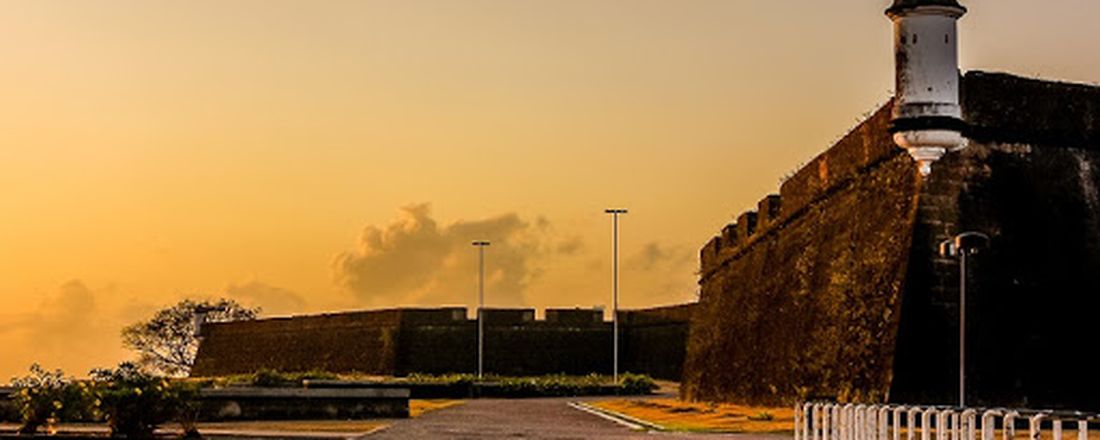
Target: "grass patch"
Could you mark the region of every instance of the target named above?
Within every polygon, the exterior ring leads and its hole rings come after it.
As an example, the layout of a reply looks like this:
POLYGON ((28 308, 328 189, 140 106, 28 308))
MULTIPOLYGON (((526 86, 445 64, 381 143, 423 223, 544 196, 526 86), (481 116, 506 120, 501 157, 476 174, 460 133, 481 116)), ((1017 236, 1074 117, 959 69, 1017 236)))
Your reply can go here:
POLYGON ((198 431, 209 430, 250 431, 274 431, 309 432, 361 433, 366 432, 388 424, 380 421, 362 420, 305 420, 299 421, 292 420, 288 421, 254 421, 198 423, 198 431))
POLYGON ((413 418, 418 417, 428 412, 439 410, 460 405, 466 402, 462 400, 444 399, 411 399, 409 402, 410 417, 413 418))
POLYGON ((618 399, 602 401, 589 402, 592 406, 623 414, 676 431, 744 433, 786 433, 793 432, 794 419, 793 408, 783 408, 752 407, 732 404, 721 404, 686 402, 673 399, 618 399))

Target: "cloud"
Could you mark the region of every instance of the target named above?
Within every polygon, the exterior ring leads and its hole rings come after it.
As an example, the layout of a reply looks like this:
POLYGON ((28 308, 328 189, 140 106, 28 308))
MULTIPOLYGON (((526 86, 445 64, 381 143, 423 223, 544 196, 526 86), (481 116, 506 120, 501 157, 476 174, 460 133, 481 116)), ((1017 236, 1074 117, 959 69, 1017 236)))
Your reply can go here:
POLYGON ((37 362, 48 368, 65 366, 68 374, 83 376, 94 367, 110 367, 127 356, 120 343, 119 330, 128 317, 119 312, 120 308, 105 304, 106 300, 119 296, 112 286, 93 290, 80 280, 69 280, 46 295, 35 309, 23 313, 0 317, 0 327, 8 329, 0 334, 0 346, 4 347, 4 356, 0 357, 0 371, 23 373, 30 364, 37 362))
MULTIPOLYGON (((478 251, 470 244, 475 240, 488 240, 492 244, 485 249, 486 289, 492 300, 486 302, 498 305, 517 305, 526 303, 524 294, 531 282, 539 277, 541 260, 557 247, 550 231, 550 221, 538 216, 532 224, 514 212, 480 220, 456 222, 442 226, 432 217, 429 204, 417 204, 401 207, 397 220, 383 227, 370 225, 364 229, 356 249, 338 254, 332 264, 334 280, 338 285, 374 306, 462 304, 472 304, 477 286, 478 251)), ((580 249, 584 244, 566 244, 566 248, 580 249)))
POLYGON ((280 314, 298 314, 306 311, 306 301, 302 296, 290 290, 253 280, 239 284, 231 283, 225 288, 225 296, 236 300, 249 307, 261 307, 263 315, 280 314))
POLYGON ((583 239, 579 236, 573 236, 565 240, 558 244, 556 249, 559 254, 568 255, 575 255, 582 252, 586 249, 583 239))
POLYGON ((680 250, 671 250, 667 249, 657 242, 648 242, 638 251, 626 259, 626 267, 640 270, 649 271, 664 265, 687 262, 692 256, 680 250))
POLYGON ((632 289, 632 294, 637 295, 643 304, 655 305, 690 298, 692 292, 683 292, 693 287, 690 281, 694 276, 694 268, 696 264, 694 251, 686 246, 673 246, 654 241, 646 243, 637 251, 623 259, 624 285, 632 289))

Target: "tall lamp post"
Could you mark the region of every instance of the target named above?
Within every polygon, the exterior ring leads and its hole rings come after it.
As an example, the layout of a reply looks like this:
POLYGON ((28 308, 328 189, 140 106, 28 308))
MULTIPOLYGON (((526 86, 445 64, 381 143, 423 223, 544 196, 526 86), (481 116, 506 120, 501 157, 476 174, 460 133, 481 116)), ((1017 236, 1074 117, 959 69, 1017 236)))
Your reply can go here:
POLYGON ((985 233, 971 231, 961 233, 940 243, 940 256, 945 257, 958 257, 960 270, 959 301, 959 407, 965 407, 965 368, 966 318, 967 256, 977 254, 980 249, 988 247, 990 239, 985 233))
POLYGON ((618 311, 618 221, 620 215, 628 213, 627 209, 606 209, 605 213, 611 215, 613 220, 613 288, 612 302, 613 332, 613 381, 618 384, 619 358, 619 334, 618 311))
POLYGON ((479 260, 479 277, 477 318, 478 324, 478 352, 477 356, 478 362, 478 371, 477 369, 478 378, 481 379, 483 375, 484 323, 483 315, 484 301, 484 248, 490 245, 490 241, 480 240, 472 242, 472 245, 478 248, 479 260))

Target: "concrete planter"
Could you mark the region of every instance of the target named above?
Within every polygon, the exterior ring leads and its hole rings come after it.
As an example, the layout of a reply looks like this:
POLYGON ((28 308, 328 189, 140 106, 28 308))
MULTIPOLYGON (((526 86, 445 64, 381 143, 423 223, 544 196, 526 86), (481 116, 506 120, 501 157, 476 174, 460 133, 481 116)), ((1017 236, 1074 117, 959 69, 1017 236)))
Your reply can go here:
POLYGON ((239 420, 280 420, 403 418, 409 417, 409 390, 405 388, 342 388, 338 389, 231 387, 215 389, 205 389, 200 392, 202 407, 199 420, 208 421, 239 420))

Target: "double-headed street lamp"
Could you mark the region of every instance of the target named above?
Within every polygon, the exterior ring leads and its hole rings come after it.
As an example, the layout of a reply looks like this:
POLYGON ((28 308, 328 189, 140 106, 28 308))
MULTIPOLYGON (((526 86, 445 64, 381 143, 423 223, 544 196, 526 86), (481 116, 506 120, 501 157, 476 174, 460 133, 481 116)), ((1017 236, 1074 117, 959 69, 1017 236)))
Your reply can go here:
POLYGON ((973 255, 989 245, 990 237, 984 233, 971 231, 961 233, 940 243, 940 256, 945 257, 958 257, 960 270, 959 303, 959 407, 965 407, 965 353, 966 331, 966 299, 967 273, 966 264, 968 255, 973 255))
POLYGON ((478 248, 479 260, 479 276, 478 299, 477 317, 478 325, 478 354, 477 352, 478 366, 477 373, 480 380, 483 375, 484 324, 483 314, 484 302, 484 248, 490 245, 490 241, 480 240, 472 242, 472 245, 478 248))
POLYGON ((613 220, 613 288, 612 300, 613 334, 613 380, 618 383, 619 359, 619 334, 618 311, 618 221, 620 215, 628 213, 627 209, 606 209, 605 213, 611 215, 613 220))

